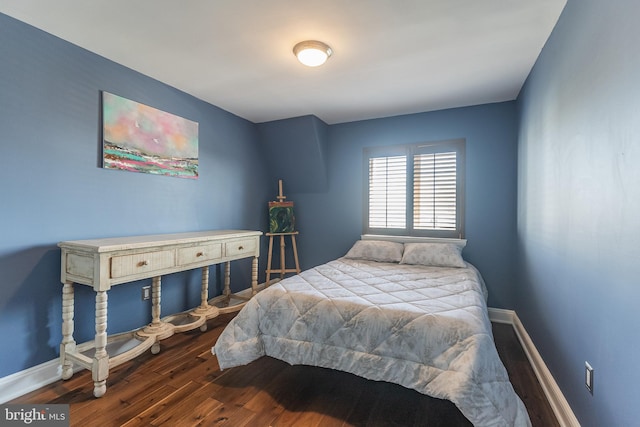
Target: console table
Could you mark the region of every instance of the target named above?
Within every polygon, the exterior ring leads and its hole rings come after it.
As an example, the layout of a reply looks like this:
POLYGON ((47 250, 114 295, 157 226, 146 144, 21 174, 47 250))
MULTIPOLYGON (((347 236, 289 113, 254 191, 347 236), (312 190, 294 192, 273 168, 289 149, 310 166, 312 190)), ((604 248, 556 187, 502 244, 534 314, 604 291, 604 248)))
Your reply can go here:
POLYGON ((60 347, 60 356, 63 380, 71 378, 74 363, 92 371, 95 397, 101 397, 106 391, 106 380, 110 369, 141 354, 149 348, 154 355, 160 351, 159 341, 176 333, 197 328, 206 331, 206 320, 215 317, 221 313, 239 310, 258 289, 257 280, 258 262, 261 231, 217 230, 209 231, 60 242, 61 254, 62 308, 62 341, 60 347), (152 322, 139 330, 111 336, 107 335, 108 292, 112 286, 152 277, 152 322), (161 276, 197 268, 202 268, 201 305, 186 312, 161 318, 161 276), (73 337, 74 327, 74 283, 90 286, 95 290, 95 340, 77 345, 73 337), (230 290, 230 262, 237 259, 252 257, 251 290, 233 294, 230 290), (224 285, 222 295, 208 301, 209 266, 225 262, 224 285))

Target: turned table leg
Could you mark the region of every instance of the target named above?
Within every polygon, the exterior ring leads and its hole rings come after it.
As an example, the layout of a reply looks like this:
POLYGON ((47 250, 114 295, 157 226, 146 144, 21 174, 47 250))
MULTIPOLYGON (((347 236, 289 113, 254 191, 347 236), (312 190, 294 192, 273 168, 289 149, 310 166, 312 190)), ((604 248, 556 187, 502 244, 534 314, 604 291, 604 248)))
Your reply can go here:
MULTIPOLYGON (((202 283, 200 289, 200 310, 205 311, 209 309, 209 304, 207 301, 209 297, 209 266, 204 266, 206 267, 202 267, 202 283)), ((200 331, 205 332, 207 329, 207 322, 204 322, 200 327, 200 331)))
POLYGON ((157 276, 152 279, 152 319, 151 326, 158 327, 161 323, 160 319, 161 311, 161 277, 157 276))
POLYGON ((208 302, 208 292, 209 272, 209 268, 210 267, 206 266, 201 269, 202 276, 201 287, 201 303, 200 307, 203 309, 207 309, 209 307, 208 302))
POLYGON ((108 377, 109 365, 109 357, 106 350, 107 340, 107 310, 108 300, 106 291, 99 291, 96 293, 95 314, 95 353, 92 366, 92 378, 94 382, 94 397, 102 397, 106 391, 106 378, 108 377))
POLYGON ((258 257, 254 257, 252 261, 251 285, 252 291, 252 296, 256 295, 258 290, 257 291, 258 279, 258 257))
POLYGON ((231 292, 230 289, 230 274, 231 266, 230 268, 231 263, 226 261, 225 265, 224 276, 224 282, 223 295, 228 298, 230 299, 231 292))
POLYGON ((161 351, 160 340, 164 339, 174 334, 174 325, 169 322, 165 322, 161 320, 161 276, 156 276, 152 278, 152 286, 151 290, 152 304, 151 311, 152 321, 142 329, 136 332, 136 336, 141 337, 154 337, 154 342, 151 347, 151 354, 157 354, 161 351))
MULTIPOLYGON (((194 314, 202 316, 206 318, 210 318, 215 317, 220 313, 217 307, 208 304, 208 295, 209 271, 210 273, 209 266, 202 267, 201 297, 201 302, 200 306, 193 311, 194 314)), ((201 332, 205 332, 207 329, 207 325, 206 320, 200 327, 201 332)))
POLYGON ((62 378, 66 380, 72 377, 73 373, 73 362, 67 359, 66 355, 75 352, 76 343, 73 337, 74 327, 74 290, 72 282, 66 282, 63 284, 62 297, 62 333, 63 337, 60 347, 60 355, 62 370, 62 378))
MULTIPOLYGON (((151 330, 157 330, 161 328, 161 323, 160 319, 161 311, 161 277, 157 276, 152 278, 152 321, 150 327, 151 330)), ((160 351, 160 345, 158 341, 156 341, 151 348, 151 354, 158 354, 160 351)))

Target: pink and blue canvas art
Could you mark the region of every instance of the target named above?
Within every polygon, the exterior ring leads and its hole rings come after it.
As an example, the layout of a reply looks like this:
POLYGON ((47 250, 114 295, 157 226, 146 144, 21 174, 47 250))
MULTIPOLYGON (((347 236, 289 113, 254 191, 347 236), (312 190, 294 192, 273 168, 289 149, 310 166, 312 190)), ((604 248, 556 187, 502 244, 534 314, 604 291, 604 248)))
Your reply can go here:
POLYGON ((103 115, 103 168, 116 169, 194 179, 198 179, 198 123, 104 91, 102 95, 103 115))

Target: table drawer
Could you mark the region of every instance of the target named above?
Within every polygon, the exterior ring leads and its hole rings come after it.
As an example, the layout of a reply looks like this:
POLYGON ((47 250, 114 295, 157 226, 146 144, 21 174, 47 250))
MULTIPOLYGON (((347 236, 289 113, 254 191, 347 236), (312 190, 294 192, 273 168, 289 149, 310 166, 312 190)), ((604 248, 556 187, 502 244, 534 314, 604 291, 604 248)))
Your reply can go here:
POLYGON ((129 276, 134 276, 140 274, 173 267, 175 266, 175 257, 173 249, 164 251, 159 251, 119 256, 115 256, 111 258, 111 268, 110 270, 112 278, 119 278, 129 276))
POLYGON ((251 239, 241 239, 225 242, 225 256, 229 257, 231 256, 246 255, 248 256, 256 253, 258 239, 253 238, 251 239))
POLYGON ((179 265, 183 265, 206 261, 214 261, 222 257, 222 246, 219 242, 215 244, 203 245, 186 248, 179 248, 177 256, 179 265))
POLYGON ((66 273, 72 276, 85 278, 91 280, 93 279, 94 265, 94 261, 93 257, 79 254, 72 253, 68 253, 66 257, 66 273))

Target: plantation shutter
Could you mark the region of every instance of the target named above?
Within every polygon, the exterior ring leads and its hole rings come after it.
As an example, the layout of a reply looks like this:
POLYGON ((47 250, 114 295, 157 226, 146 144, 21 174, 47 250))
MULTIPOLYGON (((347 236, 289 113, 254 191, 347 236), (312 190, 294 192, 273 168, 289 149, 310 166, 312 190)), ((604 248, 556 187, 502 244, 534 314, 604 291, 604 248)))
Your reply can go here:
POLYGON ((406 169, 407 161, 406 156, 394 156, 390 157, 369 158, 369 228, 385 228, 402 229, 406 228, 406 184, 407 174, 406 169))
POLYGON ((456 157, 456 152, 446 152, 444 153, 418 154, 414 156, 413 186, 414 192, 413 228, 423 230, 455 230, 457 226, 457 210, 456 200, 457 190, 456 185, 457 177, 456 168, 457 164, 456 157))

